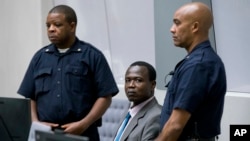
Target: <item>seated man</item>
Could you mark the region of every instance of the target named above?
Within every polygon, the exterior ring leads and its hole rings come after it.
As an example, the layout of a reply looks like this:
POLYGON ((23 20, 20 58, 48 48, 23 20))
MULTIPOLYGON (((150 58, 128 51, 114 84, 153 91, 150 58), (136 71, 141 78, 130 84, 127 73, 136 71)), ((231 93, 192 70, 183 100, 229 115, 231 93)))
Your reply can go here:
POLYGON ((131 106, 128 113, 129 117, 127 115, 122 123, 115 136, 114 141, 133 141, 138 140, 142 141, 151 140, 155 139, 158 135, 160 130, 160 125, 159 123, 161 110, 162 106, 158 104, 157 100, 154 96, 154 91, 156 84, 156 72, 154 68, 149 64, 145 62, 139 61, 130 65, 126 72, 125 77, 125 90, 127 98, 131 102, 131 106), (123 122, 128 118, 129 118, 127 124, 123 122))

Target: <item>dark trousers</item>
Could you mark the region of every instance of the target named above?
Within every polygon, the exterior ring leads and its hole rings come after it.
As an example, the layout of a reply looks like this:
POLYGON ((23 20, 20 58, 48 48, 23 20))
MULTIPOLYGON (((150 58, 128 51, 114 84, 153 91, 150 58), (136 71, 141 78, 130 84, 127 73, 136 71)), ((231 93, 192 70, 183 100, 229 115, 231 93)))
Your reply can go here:
POLYGON ((99 136, 99 135, 98 131, 97 126, 93 126, 93 125, 89 127, 82 135, 83 136, 85 136, 89 138, 89 141, 100 141, 99 136))
POLYGON ((184 141, 216 141, 216 137, 211 137, 213 138, 208 138, 204 139, 206 138, 196 139, 188 139, 184 141))
POLYGON ((198 141, 216 141, 216 138, 214 137, 206 139, 201 139, 198 141))

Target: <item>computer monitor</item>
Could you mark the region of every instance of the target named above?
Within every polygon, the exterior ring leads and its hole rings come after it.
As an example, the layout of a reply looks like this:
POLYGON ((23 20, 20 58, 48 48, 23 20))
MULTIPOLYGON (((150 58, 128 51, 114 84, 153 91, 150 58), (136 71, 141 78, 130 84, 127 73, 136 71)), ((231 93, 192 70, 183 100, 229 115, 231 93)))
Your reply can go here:
POLYGON ((35 137, 36 141, 89 141, 88 137, 79 136, 70 134, 58 133, 56 133, 52 131, 48 132, 49 131, 44 131, 36 130, 35 133, 35 137))
POLYGON ((29 133, 31 123, 31 119, 30 100, 28 99, 20 98, 16 98, 0 97, 0 140, 3 141, 27 141, 29 133))

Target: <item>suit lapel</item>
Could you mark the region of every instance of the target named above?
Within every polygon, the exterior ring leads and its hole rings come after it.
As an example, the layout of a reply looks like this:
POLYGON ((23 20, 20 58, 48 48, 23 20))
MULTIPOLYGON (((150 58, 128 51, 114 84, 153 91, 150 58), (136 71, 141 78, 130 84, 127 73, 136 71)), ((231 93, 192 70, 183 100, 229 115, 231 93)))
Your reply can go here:
POLYGON ((135 115, 127 126, 127 127, 121 138, 121 141, 124 141, 127 137, 128 139, 129 134, 135 129, 138 124, 139 119, 143 118, 150 107, 151 107, 157 102, 155 98, 153 99, 148 103, 135 115))

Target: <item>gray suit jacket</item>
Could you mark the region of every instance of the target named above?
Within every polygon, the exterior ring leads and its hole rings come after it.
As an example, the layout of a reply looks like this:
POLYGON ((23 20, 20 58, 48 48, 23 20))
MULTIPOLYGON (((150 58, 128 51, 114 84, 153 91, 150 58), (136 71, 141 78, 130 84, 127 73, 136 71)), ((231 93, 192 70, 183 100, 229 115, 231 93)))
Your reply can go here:
MULTIPOLYGON (((158 104, 157 100, 155 98, 148 103, 135 115, 127 126, 122 136, 120 141, 147 141, 154 140, 158 135, 160 131, 160 117, 162 106, 158 104)), ((120 124, 124 121, 122 120, 120 124)))

